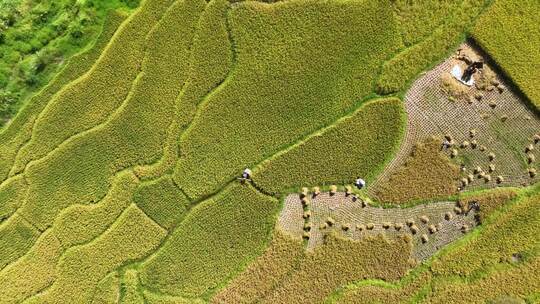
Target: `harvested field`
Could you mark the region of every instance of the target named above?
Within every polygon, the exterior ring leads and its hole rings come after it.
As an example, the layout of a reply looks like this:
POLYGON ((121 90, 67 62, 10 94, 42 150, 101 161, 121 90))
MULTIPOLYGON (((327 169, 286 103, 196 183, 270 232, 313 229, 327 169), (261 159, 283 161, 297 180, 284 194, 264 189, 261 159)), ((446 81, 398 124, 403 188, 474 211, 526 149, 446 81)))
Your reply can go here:
MULTIPOLYGON (((473 168, 480 167, 486 174, 480 178, 477 174, 465 187, 465 191, 502 186, 524 186, 538 181, 538 176, 531 178, 527 171, 529 167, 538 168, 538 163, 527 165, 527 153, 539 158, 539 148, 526 153, 526 147, 534 142, 533 137, 540 131, 540 120, 508 83, 492 70, 489 63, 482 73, 475 73, 476 85, 468 88, 447 75, 455 64, 463 65, 462 61, 452 56, 416 80, 405 96, 405 104, 408 120, 405 137, 396 156, 374 183, 369 184, 369 194, 375 197, 383 190, 384 185, 404 164, 416 144, 434 136, 440 139, 441 146, 446 135, 453 147, 444 150, 450 157, 454 148, 457 152, 454 158, 457 165, 464 165, 465 169, 461 173, 461 177, 466 177, 473 172, 473 168), (494 171, 485 179, 490 165, 494 165, 494 171), (490 78, 487 87, 483 86, 486 76, 490 78)), ((466 43, 459 47, 461 55, 466 55, 473 59, 486 59, 483 54, 466 43)), ((462 187, 461 181, 456 180, 456 187, 462 187)))
MULTIPOLYGON (((309 219, 311 227, 307 244, 307 249, 311 251, 323 244, 325 236, 329 233, 335 233, 340 236, 356 240, 383 234, 391 239, 400 236, 407 235, 412 238, 412 256, 419 261, 426 260, 442 247, 458 239, 471 229, 476 226, 474 210, 466 214, 462 213, 456 214, 456 202, 442 202, 419 205, 407 208, 389 208, 385 209, 362 204, 361 199, 353 202, 353 196, 348 196, 342 191, 330 196, 328 192, 324 192, 311 199, 307 209, 312 213, 309 219), (422 242, 422 235, 426 235, 428 240, 422 242), (451 214, 451 217, 446 217, 447 213, 451 214), (342 229, 345 224, 348 229, 342 229), (466 231, 461 228, 468 227, 466 231)), ((301 205, 301 200, 298 194, 291 194, 287 196, 279 218, 287 217, 287 221, 279 220, 278 227, 296 237, 302 237, 304 220, 301 213, 297 211, 301 205), (295 229, 291 229, 295 221, 295 229)))

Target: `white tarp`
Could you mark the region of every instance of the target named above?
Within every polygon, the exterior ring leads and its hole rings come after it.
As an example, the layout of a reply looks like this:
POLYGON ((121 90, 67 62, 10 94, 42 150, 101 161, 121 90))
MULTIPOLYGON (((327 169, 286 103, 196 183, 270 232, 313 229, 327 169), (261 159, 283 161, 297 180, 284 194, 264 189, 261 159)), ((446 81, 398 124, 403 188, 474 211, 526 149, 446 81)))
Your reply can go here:
POLYGON ((456 65, 453 66, 451 73, 453 77, 462 83, 468 86, 472 86, 474 83, 474 77, 471 77, 469 81, 467 82, 463 81, 461 78, 463 74, 463 71, 460 66, 456 64, 456 65))

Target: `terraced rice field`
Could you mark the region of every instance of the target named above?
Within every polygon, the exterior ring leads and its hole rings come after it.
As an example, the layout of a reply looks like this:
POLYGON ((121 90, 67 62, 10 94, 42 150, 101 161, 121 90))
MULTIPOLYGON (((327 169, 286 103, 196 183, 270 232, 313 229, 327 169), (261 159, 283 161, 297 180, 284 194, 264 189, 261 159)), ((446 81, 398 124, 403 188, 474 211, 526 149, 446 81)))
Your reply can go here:
MULTIPOLYGON (((444 150, 450 158, 453 148, 457 153, 454 163, 465 166, 460 177, 466 178, 471 174, 476 176, 464 187, 460 181, 456 181, 456 186, 471 190, 501 186, 524 186, 534 183, 538 180, 538 176, 530 178, 528 168, 538 168, 538 163, 529 161, 530 154, 535 159, 540 156, 538 148, 527 152, 527 146, 534 143, 534 137, 540 129, 540 120, 522 98, 499 76, 491 71, 488 63, 484 73, 493 73, 487 88, 478 89, 480 74, 475 75, 478 84, 470 87, 463 86, 459 87, 459 97, 445 86, 445 82, 457 82, 450 77, 450 72, 455 65, 464 65, 455 55, 449 58, 421 76, 413 84, 404 97, 405 106, 408 116, 406 133, 398 153, 377 179, 369 187, 369 194, 376 196, 379 189, 406 161, 414 146, 432 137, 437 138, 442 146, 445 136, 449 136, 453 142, 453 146, 444 150), (489 181, 478 177, 475 170, 478 166, 491 177, 489 181), (497 176, 502 177, 502 181, 497 182, 497 176), (500 84, 496 88, 492 83, 500 84)), ((479 51, 469 44, 465 43, 458 48, 462 54, 467 54, 474 60, 487 60, 479 51)))
MULTIPOLYGON (((0 132, 0 303, 287 303, 479 303, 515 300, 533 304, 540 300, 540 188, 538 182, 540 135, 538 88, 538 1, 484 0, 447 1, 295 0, 278 1, 176 0, 123 1, 133 10, 110 11, 98 38, 59 66, 53 78, 30 98, 0 132), (466 68, 463 54, 486 63, 482 71, 474 75, 475 85, 467 88, 447 74, 456 65, 466 68), (361 176, 368 187, 358 190, 350 185, 361 176)), ((66 35, 76 35, 82 30, 67 24, 84 24, 94 16, 83 12, 120 5, 99 0, 61 1, 70 11, 61 16, 51 0, 23 10, 29 1, 0 1, 0 63, 38 69, 10 50, 38 43, 44 32, 27 30, 43 22, 66 35), (32 27, 14 27, 16 19, 33 20, 32 27)), ((29 56, 47 56, 36 47, 29 56)), ((9 81, 14 82, 22 71, 14 70, 9 81)), ((16 83, 30 93, 31 83, 16 83)))
POLYGON ((352 195, 346 195, 343 191, 332 195, 324 193, 311 198, 305 212, 309 212, 309 217, 304 222, 304 215, 301 198, 298 194, 290 194, 285 200, 284 206, 279 216, 278 225, 279 229, 299 238, 303 236, 304 224, 311 227, 307 235, 307 249, 311 250, 323 244, 325 236, 330 233, 335 233, 343 237, 358 240, 375 236, 381 234, 390 239, 406 235, 412 239, 413 248, 412 257, 419 261, 425 260, 434 254, 441 248, 451 242, 457 240, 476 226, 475 216, 476 210, 461 210, 456 213, 457 202, 438 202, 406 208, 384 208, 370 206, 366 201, 359 199, 355 200, 352 195), (426 236, 426 240, 422 240, 422 236, 426 236))

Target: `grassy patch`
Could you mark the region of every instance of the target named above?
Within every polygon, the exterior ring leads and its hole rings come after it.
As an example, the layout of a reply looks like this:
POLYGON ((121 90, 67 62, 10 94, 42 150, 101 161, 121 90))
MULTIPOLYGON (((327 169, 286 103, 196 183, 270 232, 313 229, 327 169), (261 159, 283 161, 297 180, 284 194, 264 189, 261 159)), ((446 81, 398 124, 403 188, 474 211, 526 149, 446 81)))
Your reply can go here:
POLYGON ((200 296, 215 289, 225 283, 229 278, 243 269, 247 263, 262 253, 268 241, 275 222, 275 215, 278 209, 278 200, 262 195, 249 186, 234 184, 215 197, 208 200, 194 207, 172 234, 170 238, 163 246, 160 251, 144 264, 141 271, 141 280, 144 287, 150 289, 173 295, 200 296))
POLYGON ((65 66, 65 62, 78 52, 94 42, 100 31, 103 23, 110 11, 118 9, 128 11, 138 6, 138 0, 85 1, 63 0, 10 0, 0 2, 0 56, 1 60, 0 65, 0 127, 16 113, 20 106, 26 104, 27 97, 41 88, 65 66))
POLYGON ((70 247, 90 242, 106 231, 130 204, 132 192, 136 189, 138 183, 133 174, 125 172, 115 180, 109 193, 100 203, 88 206, 82 205, 71 206, 61 212, 55 222, 53 227, 41 235, 34 246, 20 259, 9 265, 5 271, 0 272, 0 289, 4 291, 7 298, 13 298, 15 303, 41 290, 52 283, 57 275, 56 266, 62 254, 70 247), (27 283, 30 277, 33 284, 27 283))
POLYGON ((540 237, 537 232, 540 230, 540 215, 537 211, 540 194, 538 193, 529 197, 525 197, 513 204, 511 204, 511 208, 504 208, 506 212, 499 215, 492 224, 486 226, 478 237, 469 241, 433 262, 432 269, 435 274, 444 275, 451 275, 470 276, 481 271, 486 268, 493 267, 502 262, 511 262, 513 254, 525 256, 527 253, 537 249, 540 242, 540 237))
POLYGON ((98 284, 91 302, 93 304, 104 304, 115 303, 119 299, 120 293, 120 278, 118 272, 112 272, 102 279, 98 284))
POLYGON ((16 261, 0 271, 0 298, 7 303, 19 303, 33 295, 40 290, 50 285, 54 282, 56 273, 56 263, 62 254, 63 250, 62 245, 52 231, 46 231, 40 237, 34 245, 26 254, 16 261))
MULTIPOLYGON (((49 102, 37 119, 32 132, 32 138, 21 150, 16 160, 14 172, 20 172, 29 161, 41 158, 64 141, 72 136, 105 122, 109 118, 128 96, 135 80, 139 74, 146 52, 146 37, 173 1, 147 1, 123 24, 90 70, 76 80, 62 87, 49 102)), ((158 43, 155 39, 148 43, 158 43)))
POLYGON ((310 136, 307 140, 264 162, 256 169, 253 177, 258 187, 272 193, 280 193, 287 189, 298 188, 302 186, 308 186, 350 183, 360 176, 369 181, 376 176, 396 149, 403 133, 403 126, 405 122, 405 114, 401 101, 396 98, 390 98, 371 101, 363 105, 350 116, 346 117, 330 127, 317 134, 310 136))
POLYGON ((460 197, 458 203, 463 210, 468 210, 472 207, 474 203, 478 204, 480 209, 477 215, 477 219, 482 222, 496 210, 513 199, 517 197, 518 193, 517 189, 511 188, 500 188, 502 189, 497 189, 485 191, 482 191, 478 193, 466 194, 460 197))

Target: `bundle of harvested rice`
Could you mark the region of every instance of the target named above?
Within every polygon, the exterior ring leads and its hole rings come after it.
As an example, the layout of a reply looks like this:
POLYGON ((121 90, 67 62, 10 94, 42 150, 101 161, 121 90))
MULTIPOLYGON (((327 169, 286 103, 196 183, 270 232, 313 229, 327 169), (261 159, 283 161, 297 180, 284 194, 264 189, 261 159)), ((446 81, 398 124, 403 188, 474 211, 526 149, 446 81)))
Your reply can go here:
POLYGON ((337 192, 337 186, 335 185, 331 185, 330 187, 329 194, 332 196, 336 194, 337 192))
POLYGON ((418 218, 420 219, 422 223, 427 224, 429 222, 429 218, 425 215, 423 215, 418 218))
POLYGON ((462 147, 460 148, 465 148, 469 147, 470 143, 466 140, 462 142, 460 146, 462 147))
POLYGON ((461 230, 464 234, 465 233, 469 231, 469 226, 467 224, 463 224, 461 228, 461 230))
POLYGON ((341 225, 341 229, 344 231, 346 231, 350 230, 351 226, 349 223, 346 223, 341 225))
POLYGON ((422 244, 423 243, 425 243, 429 241, 429 239, 427 235, 425 234, 424 233, 421 237, 422 244))
POLYGON ((450 155, 452 158, 453 158, 457 157, 458 153, 457 149, 452 149, 450 155))
POLYGON ((431 234, 435 233, 437 231, 437 227, 436 229, 435 225, 431 224, 430 226, 429 224, 428 230, 431 234))
POLYGON ((451 212, 446 212, 444 216, 445 219, 447 220, 451 220, 453 216, 451 212))
POLYGON ((303 218, 306 219, 311 217, 311 211, 307 210, 309 211, 305 211, 303 215, 303 218))
POLYGON ((413 225, 409 227, 410 230, 412 234, 416 234, 419 230, 417 226, 415 225, 413 225))
POLYGON ((453 208, 454 212, 454 213, 459 214, 463 213, 462 212, 462 209, 459 207, 457 206, 453 208))
POLYGON ((474 180, 474 175, 472 174, 468 174, 467 179, 469 183, 472 183, 474 180))
POLYGON ((312 227, 312 224, 309 222, 308 222, 304 224, 304 230, 306 231, 310 231, 312 227))
POLYGON ((474 129, 470 129, 469 131, 469 135, 472 139, 476 134, 476 130, 474 129))
POLYGON ((495 165, 493 164, 489 164, 488 169, 489 172, 491 173, 495 171, 495 165))
POLYGON ((366 229, 365 225, 361 224, 357 224, 356 226, 356 230, 358 231, 362 231, 366 229))
POLYGON ((335 224, 335 220, 333 218, 329 217, 326 219, 326 224, 327 222, 328 226, 333 226, 335 224))
POLYGON ((533 138, 534 143, 536 144, 540 143, 540 134, 535 134, 533 138))
POLYGON ((491 151, 488 155, 488 159, 491 161, 493 161, 495 158, 495 154, 492 152, 491 151))
POLYGON ((321 224, 320 224, 319 228, 322 230, 327 229, 329 227, 327 223, 326 222, 321 224))
POLYGON ((407 219, 406 222, 407 226, 411 227, 412 226, 416 223, 415 222, 413 219, 407 219))
POLYGON ((309 232, 304 232, 303 235, 304 240, 305 239, 309 239, 310 237, 310 236, 309 232))
POLYGON ((525 149, 526 154, 527 153, 530 152, 534 150, 534 146, 533 144, 529 144, 525 149))
POLYGON ((309 206, 310 202, 308 198, 306 197, 302 197, 301 200, 303 206, 305 207, 309 206))
POLYGON ((499 175, 499 176, 496 177, 496 182, 499 184, 504 182, 504 178, 503 177, 499 175))
POLYGON ((530 164, 534 162, 535 162, 535 155, 531 153, 528 153, 527 158, 528 163, 530 164))
POLYGON ((481 167, 480 166, 476 166, 478 167, 475 167, 473 171, 475 173, 473 174, 478 174, 482 172, 483 171, 481 167))
POLYGON ((394 226, 395 230, 399 231, 403 228, 403 224, 401 223, 395 223, 394 226))
POLYGON ((318 187, 314 187, 313 190, 313 195, 314 197, 320 195, 321 191, 320 193, 320 188, 318 187))
POLYGON ((534 178, 535 177, 537 173, 535 168, 529 168, 528 171, 529 176, 532 178, 534 178))
POLYGON ((475 94, 475 98, 479 101, 483 98, 483 94, 479 92, 480 93, 475 94))
POLYGON ((301 197, 307 197, 309 192, 308 188, 307 187, 303 187, 301 191, 301 197))
POLYGON ((348 186, 345 186, 345 190, 347 190, 345 192, 346 196, 350 196, 352 193, 352 187, 350 185, 346 185, 348 186))
POLYGON ((484 181, 487 183, 491 181, 491 176, 487 174, 484 176, 484 181))
POLYGON ((389 229, 391 225, 391 223, 389 222, 384 222, 382 225, 383 228, 385 229, 389 229))
POLYGON ((369 231, 370 230, 374 229, 374 224, 372 223, 368 223, 367 225, 366 223, 366 227, 369 231))
POLYGON ((471 143, 471 148, 476 149, 478 146, 478 144, 476 140, 472 140, 471 143))
POLYGON ((483 145, 482 144, 479 148, 480 151, 482 152, 486 151, 487 147, 483 145))

